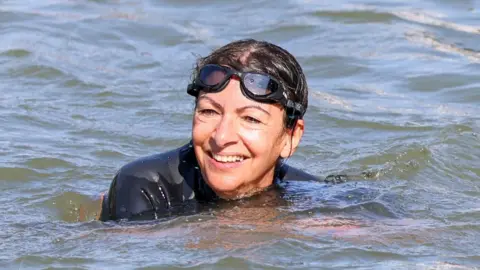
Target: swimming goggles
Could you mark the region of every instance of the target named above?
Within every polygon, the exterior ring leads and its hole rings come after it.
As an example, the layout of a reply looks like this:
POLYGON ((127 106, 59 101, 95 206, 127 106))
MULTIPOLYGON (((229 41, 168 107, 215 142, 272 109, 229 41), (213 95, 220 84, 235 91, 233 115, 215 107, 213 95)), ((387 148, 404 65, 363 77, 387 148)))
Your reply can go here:
POLYGON ((189 84, 187 90, 188 94, 197 97, 200 91, 208 93, 214 93, 222 91, 228 84, 231 77, 235 75, 240 78, 241 90, 244 95, 252 100, 264 103, 278 103, 282 105, 286 108, 288 117, 295 120, 303 117, 305 111, 302 105, 287 98, 287 93, 278 81, 266 74, 254 72, 240 72, 228 67, 215 64, 208 64, 200 69, 192 84, 189 84))

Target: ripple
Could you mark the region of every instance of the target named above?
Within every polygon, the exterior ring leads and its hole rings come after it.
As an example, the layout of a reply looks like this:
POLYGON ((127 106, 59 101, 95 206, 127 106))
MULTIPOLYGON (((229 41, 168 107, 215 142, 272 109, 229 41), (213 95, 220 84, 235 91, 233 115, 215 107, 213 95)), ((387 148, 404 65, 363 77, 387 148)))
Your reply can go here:
POLYGON ((140 138, 139 141, 142 145, 144 145, 148 147, 158 147, 171 146, 173 147, 180 146, 187 143, 187 140, 184 138, 176 138, 167 137, 163 138, 140 138))
POLYGON ((300 38, 307 36, 314 33, 317 29, 317 27, 310 25, 303 25, 305 24, 298 25, 294 25, 290 24, 284 25, 274 25, 274 27, 266 28, 268 29, 260 28, 257 30, 249 31, 248 34, 250 37, 258 39, 272 39, 280 41, 284 40, 288 41, 295 37, 300 38))
POLYGON ((40 173, 33 169, 24 168, 16 167, 0 167, 0 180, 5 181, 14 181, 12 182, 22 181, 39 180, 47 178, 51 175, 50 174, 40 173))
POLYGON ((480 51, 477 51, 470 49, 460 47, 452 43, 448 43, 441 40, 433 34, 425 31, 410 31, 405 34, 407 39, 412 42, 418 43, 432 48, 438 51, 453 54, 457 54, 461 56, 465 57, 471 61, 476 63, 480 62, 480 51))
MULTIPOLYGON (((466 226, 470 226, 473 224, 477 223, 480 219, 480 208, 469 208, 467 209, 458 209, 454 211, 450 214, 449 219, 453 221, 468 221, 471 223, 466 223, 466 226)), ((475 226, 480 227, 480 224, 475 226)))
POLYGON ((104 91, 100 91, 95 94, 95 97, 101 98, 108 97, 118 97, 125 98, 130 97, 141 98, 142 96, 134 94, 135 93, 128 93, 128 94, 124 92, 121 93, 117 91, 111 90, 102 90, 104 91))
POLYGON ((5 23, 9 23, 13 21, 21 20, 24 19, 20 17, 21 13, 7 10, 3 8, 1 8, 0 11, 0 22, 5 23))
POLYGON ((365 178, 372 179, 386 178, 389 174, 400 178, 407 179, 414 175, 427 166, 427 164, 432 160, 432 154, 428 148, 414 144, 409 146, 406 150, 402 150, 406 146, 395 146, 384 152, 354 160, 352 163, 361 165, 364 168, 369 168, 362 173, 365 178))
POLYGON ((47 200, 42 203, 42 205, 52 210, 59 219, 66 222, 75 222, 92 220, 96 219, 96 218, 99 213, 101 208, 100 202, 100 197, 95 199, 90 196, 85 195, 75 192, 68 191, 70 192, 64 192, 58 195, 51 197, 47 200))
MULTIPOLYGON (((415 91, 426 91, 431 92, 436 91, 440 91, 443 89, 456 88, 469 85, 473 82, 478 81, 478 76, 452 73, 453 74, 443 73, 439 73, 435 74, 429 74, 412 76, 408 78, 409 89, 415 89, 415 91)), ((468 92, 473 90, 469 90, 468 92)), ((458 95, 458 91, 456 91, 458 95)))
MULTIPOLYGON (((339 117, 335 117, 331 116, 326 116, 325 118, 333 122, 337 126, 343 128, 364 128, 369 130, 378 131, 404 132, 425 131, 433 131, 435 127, 426 123, 420 124, 420 125, 412 121, 406 121, 405 123, 401 123, 397 118, 396 123, 385 122, 375 119, 369 121, 365 120, 353 119, 343 119, 339 117)), ((378 118, 383 115, 387 119, 401 115, 400 113, 388 112, 385 115, 377 111, 374 115, 378 118)), ((341 100, 337 101, 334 98, 332 102, 327 99, 327 100, 329 103, 334 105, 343 103, 341 100)), ((363 117, 360 119, 364 119, 367 117, 363 117)))
POLYGON ((24 58, 29 56, 32 55, 32 52, 29 51, 24 49, 11 49, 0 53, 0 56, 4 56, 18 58, 24 58))
POLYGON ((322 100, 328 103, 328 104, 338 106, 345 110, 351 111, 352 109, 352 104, 349 102, 335 95, 329 93, 317 91, 310 91, 312 98, 322 100))
MULTIPOLYGON (((159 62, 151 62, 149 63, 134 63, 124 67, 126 68, 124 69, 129 69, 131 70, 145 72, 143 71, 154 70, 162 66, 161 65, 159 62)), ((148 55, 151 53, 143 52, 140 54, 143 56, 148 55)))
POLYGON ((377 219, 381 217, 396 218, 405 216, 404 210, 401 206, 403 199, 391 189, 396 186, 390 183, 382 183, 378 182, 374 185, 370 183, 363 183, 359 182, 359 178, 355 178, 350 181, 342 184, 327 184, 314 182, 296 181, 290 181, 283 183, 285 190, 294 190, 285 193, 284 198, 289 201, 289 207, 284 210, 293 213, 298 218, 304 217, 332 215, 350 218, 353 216, 360 217, 358 224, 364 224, 366 218, 371 219, 377 219))
POLYGON ((120 152, 111 150, 96 150, 98 151, 93 151, 92 154, 99 158, 123 158, 128 156, 120 152))
POLYGON ((366 74, 372 70, 363 63, 352 57, 346 57, 331 55, 310 55, 307 57, 303 57, 299 58, 305 66, 304 68, 306 73, 310 76, 314 77, 329 78, 327 79, 337 78, 341 78, 356 75, 366 74))
POLYGON ((310 216, 314 214, 319 214, 322 216, 338 216, 345 217, 350 216, 350 218, 354 216, 362 217, 363 220, 359 220, 355 225, 362 224, 364 223, 366 218, 372 219, 385 218, 399 218, 402 216, 397 213, 399 211, 381 201, 371 201, 369 202, 364 202, 356 204, 347 205, 341 206, 336 206, 330 205, 322 207, 314 207, 307 210, 294 212, 296 216, 310 216))
POLYGON ((77 79, 68 79, 63 82, 62 86, 69 88, 91 89, 101 89, 105 88, 105 86, 98 84, 97 84, 90 82, 85 82, 81 80, 77 79))
POLYGON ((163 41, 168 45, 173 45, 181 42, 177 42, 181 40, 184 42, 193 43, 209 43, 213 38, 214 34, 211 29, 204 25, 199 24, 194 22, 185 24, 174 23, 170 22, 172 23, 168 23, 168 26, 173 29, 177 33, 172 33, 170 39, 163 41))
POLYGON ((10 266, 10 267, 14 266, 22 269, 28 267, 38 268, 42 266, 48 266, 57 268, 58 267, 62 268, 75 269, 85 269, 82 267, 78 267, 79 264, 85 266, 91 264, 96 261, 92 259, 88 259, 80 257, 63 257, 43 255, 26 255, 16 258, 10 266))
POLYGON ((107 101, 99 103, 98 103, 94 106, 97 108, 101 108, 112 109, 119 106, 121 104, 116 103, 112 101, 107 101))
POLYGON ((75 166, 69 162, 62 159, 45 157, 41 157, 43 158, 36 158, 30 159, 24 163, 26 166, 31 167, 37 169, 42 169, 63 168, 74 168, 75 166))
MULTIPOLYGON (((46 130, 55 129, 64 127, 61 123, 56 123, 50 119, 42 118, 38 115, 39 116, 31 115, 26 115, 20 114, 14 113, 16 114, 12 114, 13 118, 21 122, 21 123, 25 123, 28 127, 32 127, 32 126, 44 128, 42 129, 46 130)), ((33 110, 33 108, 27 105, 25 109, 29 110, 33 110)))
POLYGON ((392 14, 402 19, 413 22, 425 24, 454 30, 469 33, 476 34, 480 34, 480 27, 460 24, 446 21, 442 20, 439 18, 422 12, 416 11, 397 11, 392 14))
POLYGON ((335 10, 330 11, 326 10, 327 11, 321 10, 323 11, 316 11, 310 14, 310 15, 323 18, 327 18, 333 21, 340 21, 346 23, 389 23, 396 18, 394 15, 390 13, 372 10, 354 10, 348 11, 350 10, 334 11, 335 10))
POLYGON ((65 75, 63 72, 58 69, 52 67, 40 65, 35 65, 33 66, 29 66, 12 70, 9 72, 11 76, 16 77, 25 77, 41 79, 53 79, 61 77, 65 75))
POLYGON ((78 114, 74 114, 70 116, 72 119, 77 120, 84 120, 88 121, 90 120, 91 122, 91 119, 89 119, 83 115, 78 114))

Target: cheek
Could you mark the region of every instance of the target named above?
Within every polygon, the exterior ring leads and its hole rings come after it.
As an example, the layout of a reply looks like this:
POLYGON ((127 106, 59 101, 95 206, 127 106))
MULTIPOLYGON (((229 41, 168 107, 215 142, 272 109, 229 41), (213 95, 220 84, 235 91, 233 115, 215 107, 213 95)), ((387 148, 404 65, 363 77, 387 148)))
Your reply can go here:
POLYGON ((213 129, 211 126, 204 122, 200 121, 195 117, 194 117, 192 125, 192 137, 194 144, 202 143, 209 135, 212 131, 213 129))
POLYGON ((275 155, 280 153, 279 148, 280 150, 282 140, 278 139, 281 138, 279 130, 269 128, 265 130, 250 130, 242 131, 241 137, 243 141, 250 151, 257 155, 266 154, 271 154, 275 155))

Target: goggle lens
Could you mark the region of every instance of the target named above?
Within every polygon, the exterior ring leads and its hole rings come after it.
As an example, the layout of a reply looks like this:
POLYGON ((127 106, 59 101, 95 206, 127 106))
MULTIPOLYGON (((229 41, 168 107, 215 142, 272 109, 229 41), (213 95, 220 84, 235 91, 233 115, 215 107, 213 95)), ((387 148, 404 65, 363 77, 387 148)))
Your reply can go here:
POLYGON ((249 73, 248 73, 243 77, 243 82, 245 86, 249 91, 255 95, 265 96, 271 94, 273 89, 269 89, 272 87, 272 83, 271 79, 267 76, 259 74, 249 73))
POLYGON ((219 66, 211 65, 207 65, 201 69, 198 77, 201 83, 202 83, 207 86, 213 87, 218 85, 221 83, 223 83, 226 78, 227 74, 226 70, 219 66))
MULTIPOLYGON (((253 73, 243 73, 242 80, 245 87, 249 92, 256 96, 266 96, 270 94, 276 90, 276 83, 269 76, 261 74, 253 73)), ((214 88, 223 84, 233 74, 225 68, 221 66, 215 65, 205 65, 200 71, 198 77, 199 81, 205 86, 214 88)))

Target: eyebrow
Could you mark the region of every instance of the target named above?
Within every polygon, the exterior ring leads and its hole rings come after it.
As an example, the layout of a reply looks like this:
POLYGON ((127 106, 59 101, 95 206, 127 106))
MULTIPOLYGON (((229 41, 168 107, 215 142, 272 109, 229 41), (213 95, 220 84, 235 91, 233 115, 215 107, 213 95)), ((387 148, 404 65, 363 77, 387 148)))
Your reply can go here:
POLYGON ((219 104, 219 103, 215 101, 211 98, 205 95, 200 95, 198 98, 198 102, 203 99, 205 99, 209 101, 213 106, 219 109, 223 107, 219 104))
POLYGON ((270 116, 271 114, 266 110, 260 106, 258 105, 248 105, 237 109, 237 111, 244 111, 248 109, 257 109, 261 111, 270 116))
MULTIPOLYGON (((248 109, 256 109, 261 111, 270 116, 272 115, 266 110, 260 106, 258 105, 247 105, 240 108, 236 109, 237 112, 242 111, 244 111, 248 109)), ((198 101, 205 99, 209 101, 213 106, 218 108, 219 109, 223 107, 218 103, 211 98, 205 95, 202 95, 198 97, 198 101)))

